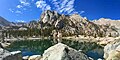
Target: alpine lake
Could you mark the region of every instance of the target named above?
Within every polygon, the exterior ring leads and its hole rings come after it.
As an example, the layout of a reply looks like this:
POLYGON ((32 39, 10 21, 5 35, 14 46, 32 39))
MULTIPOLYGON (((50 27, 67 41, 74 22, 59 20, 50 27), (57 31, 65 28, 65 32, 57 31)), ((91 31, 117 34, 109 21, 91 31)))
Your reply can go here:
MULTIPOLYGON (((42 55, 44 52, 46 50, 50 47, 56 44, 56 43, 53 42, 53 39, 41 39, 37 40, 24 40, 16 41, 12 42, 10 46, 5 48, 9 51, 22 51, 22 56, 26 56, 37 55, 42 55)), ((69 40, 64 39, 63 38, 62 43, 67 45, 68 46, 73 48, 77 50, 82 50, 82 52, 86 54, 88 56, 94 59, 95 60, 97 60, 99 58, 103 58, 103 53, 104 55, 103 49, 105 49, 96 43, 92 42, 81 42, 69 40)))

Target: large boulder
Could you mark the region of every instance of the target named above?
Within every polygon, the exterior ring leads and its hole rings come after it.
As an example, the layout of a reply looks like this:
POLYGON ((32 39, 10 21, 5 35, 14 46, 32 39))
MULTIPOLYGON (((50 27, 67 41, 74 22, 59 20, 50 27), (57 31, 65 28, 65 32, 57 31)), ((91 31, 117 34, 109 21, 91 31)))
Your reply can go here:
POLYGON ((0 60, 22 60, 22 55, 20 51, 18 51, 10 52, 1 48, 0 49, 0 60))
POLYGON ((83 53, 72 48, 68 47, 68 46, 61 43, 59 43, 51 47, 46 50, 45 51, 43 55, 43 58, 40 60, 89 60, 89 58, 83 53))
POLYGON ((107 60, 114 60, 112 59, 119 60, 120 58, 120 40, 119 42, 120 39, 116 40, 114 42, 107 44, 104 48, 104 58, 107 60))

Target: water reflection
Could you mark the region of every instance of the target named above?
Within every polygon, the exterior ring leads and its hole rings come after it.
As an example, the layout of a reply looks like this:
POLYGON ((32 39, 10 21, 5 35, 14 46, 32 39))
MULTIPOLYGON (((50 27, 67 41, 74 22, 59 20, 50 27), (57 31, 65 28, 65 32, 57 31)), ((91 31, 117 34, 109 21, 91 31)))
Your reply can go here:
MULTIPOLYGON (((22 51, 22 55, 25 56, 29 55, 29 56, 37 54, 41 54, 39 55, 43 54, 44 51, 50 47, 56 44, 56 43, 53 42, 53 40, 45 39, 43 40, 29 40, 17 41, 13 42, 9 47, 5 48, 10 51, 14 51, 18 50, 22 51)), ((89 42, 79 42, 77 41, 65 40, 63 38, 62 43, 63 43, 77 50, 82 50, 83 52, 89 56, 94 58, 95 60, 99 58, 103 58, 103 48, 97 44, 92 42, 91 43, 89 42)))

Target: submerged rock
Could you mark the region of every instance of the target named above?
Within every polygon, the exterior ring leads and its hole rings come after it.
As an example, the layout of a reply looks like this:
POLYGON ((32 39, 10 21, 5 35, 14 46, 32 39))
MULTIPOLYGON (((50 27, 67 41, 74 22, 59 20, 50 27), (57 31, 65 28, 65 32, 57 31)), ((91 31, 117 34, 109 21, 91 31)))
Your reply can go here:
POLYGON ((59 43, 51 47, 46 50, 45 51, 43 54, 43 56, 41 60, 90 60, 85 54, 72 48, 68 47, 68 46, 61 43, 59 43))

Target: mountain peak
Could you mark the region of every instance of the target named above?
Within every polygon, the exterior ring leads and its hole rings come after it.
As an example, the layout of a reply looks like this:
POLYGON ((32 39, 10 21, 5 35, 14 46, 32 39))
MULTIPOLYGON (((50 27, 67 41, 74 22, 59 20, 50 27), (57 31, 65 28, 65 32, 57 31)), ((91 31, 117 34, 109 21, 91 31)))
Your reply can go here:
MULTIPOLYGON (((52 11, 48 10, 44 12, 43 11, 43 15, 42 13, 40 20, 38 21, 42 23, 39 24, 43 27, 40 28, 47 29, 45 28, 49 29, 49 31, 53 32, 50 30, 56 29, 57 30, 61 30, 63 34, 64 35, 68 35, 66 36, 78 34, 79 35, 87 35, 90 36, 88 35, 97 36, 107 36, 108 35, 109 33, 110 35, 113 30, 110 29, 112 28, 107 28, 106 26, 102 26, 95 24, 94 23, 89 21, 86 17, 83 17, 77 14, 70 15, 66 15, 62 14, 62 15, 56 12, 57 11, 52 11), (107 32, 108 34, 103 34, 102 32, 107 32), (110 30, 111 31, 104 31, 106 30, 110 30)), ((113 32, 118 33, 116 31, 113 32)), ((116 33, 116 35, 114 34, 116 37, 117 35, 116 33)))
POLYGON ((59 18, 60 14, 55 11, 54 11, 47 10, 43 12, 40 19, 43 23, 45 23, 51 20, 57 20, 55 19, 59 18))

